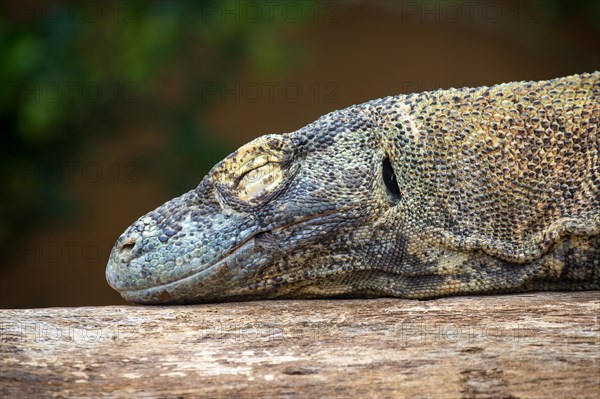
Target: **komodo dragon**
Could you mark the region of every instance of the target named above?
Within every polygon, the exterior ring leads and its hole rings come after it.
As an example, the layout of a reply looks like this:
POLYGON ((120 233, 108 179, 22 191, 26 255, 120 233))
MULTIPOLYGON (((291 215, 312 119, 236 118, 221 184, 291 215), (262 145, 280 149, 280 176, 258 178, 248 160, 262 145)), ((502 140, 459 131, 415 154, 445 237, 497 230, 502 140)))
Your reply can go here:
POLYGON ((333 112, 292 133, 264 135, 241 147, 215 166, 194 190, 171 200, 134 222, 115 243, 106 271, 107 280, 126 300, 138 303, 189 303, 274 298, 354 297, 388 296, 423 299, 452 295, 519 292, 537 290, 600 290, 600 71, 546 81, 508 83, 489 87, 450 89, 387 97, 333 112))

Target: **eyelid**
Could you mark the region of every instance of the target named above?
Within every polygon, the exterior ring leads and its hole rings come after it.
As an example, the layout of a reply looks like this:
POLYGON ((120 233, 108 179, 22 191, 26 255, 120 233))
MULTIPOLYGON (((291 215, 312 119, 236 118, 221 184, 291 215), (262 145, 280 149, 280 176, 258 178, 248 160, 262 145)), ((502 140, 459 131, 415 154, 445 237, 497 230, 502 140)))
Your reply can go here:
POLYGON ((293 164, 291 160, 295 152, 291 142, 281 135, 264 135, 241 147, 222 161, 213 173, 217 173, 219 178, 215 185, 219 197, 225 205, 237 209, 249 209, 265 201, 269 201, 281 192, 291 181, 298 168, 298 164, 293 164))
POLYGON ((236 179, 238 181, 251 171, 259 168, 269 163, 275 163, 280 162, 278 158, 270 154, 261 154, 247 161, 237 170, 236 175, 236 179))

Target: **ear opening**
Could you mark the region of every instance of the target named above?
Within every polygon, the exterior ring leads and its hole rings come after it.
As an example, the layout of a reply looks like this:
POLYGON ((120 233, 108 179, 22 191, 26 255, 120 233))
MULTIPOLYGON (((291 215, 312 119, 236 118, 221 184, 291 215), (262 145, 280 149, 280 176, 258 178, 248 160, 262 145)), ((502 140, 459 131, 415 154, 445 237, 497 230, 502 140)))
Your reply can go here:
POLYGON ((391 163, 389 157, 385 157, 382 163, 382 171, 383 181, 389 198, 395 203, 399 202, 402 196, 398 184, 397 178, 394 171, 391 163))

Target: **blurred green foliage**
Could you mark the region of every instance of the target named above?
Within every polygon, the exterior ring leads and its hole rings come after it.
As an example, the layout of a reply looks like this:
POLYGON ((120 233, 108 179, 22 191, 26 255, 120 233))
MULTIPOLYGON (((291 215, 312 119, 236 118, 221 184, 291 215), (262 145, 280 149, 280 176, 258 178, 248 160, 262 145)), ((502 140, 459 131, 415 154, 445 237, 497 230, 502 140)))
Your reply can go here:
MULTIPOLYGON (((0 128, 2 132, 0 203, 0 244, 19 240, 29 228, 49 220, 69 220, 78 206, 77 200, 64 189, 68 181, 47 175, 44 171, 80 161, 82 150, 126 134, 126 129, 139 123, 156 127, 166 135, 166 145, 152 162, 165 166, 156 173, 171 185, 173 192, 180 192, 198 182, 199 176, 231 150, 212 137, 200 121, 212 104, 199 96, 202 82, 226 82, 241 66, 249 66, 272 78, 288 66, 295 49, 285 42, 282 32, 297 29, 303 23, 303 17, 290 24, 282 10, 290 2, 278 1, 278 11, 268 14, 244 1, 63 1, 36 2, 15 0, 2 3, 0 19, 0 128)), ((304 16, 309 15, 310 1, 292 3, 295 12, 299 6, 304 16)))

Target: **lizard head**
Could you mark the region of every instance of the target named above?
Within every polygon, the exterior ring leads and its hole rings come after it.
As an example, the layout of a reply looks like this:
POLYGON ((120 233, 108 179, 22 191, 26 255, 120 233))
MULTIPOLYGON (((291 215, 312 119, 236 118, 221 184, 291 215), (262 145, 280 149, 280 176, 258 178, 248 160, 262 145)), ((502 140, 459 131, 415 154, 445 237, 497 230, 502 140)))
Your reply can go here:
POLYGON ((184 303, 282 297, 314 297, 368 295, 372 289, 369 285, 370 266, 384 256, 391 262, 401 256, 400 234, 385 226, 400 196, 391 161, 369 116, 364 109, 350 108, 329 114, 302 129, 288 134, 263 136, 243 146, 214 167, 196 189, 168 202, 140 218, 123 233, 112 250, 106 271, 107 281, 127 300, 139 303, 184 303))

